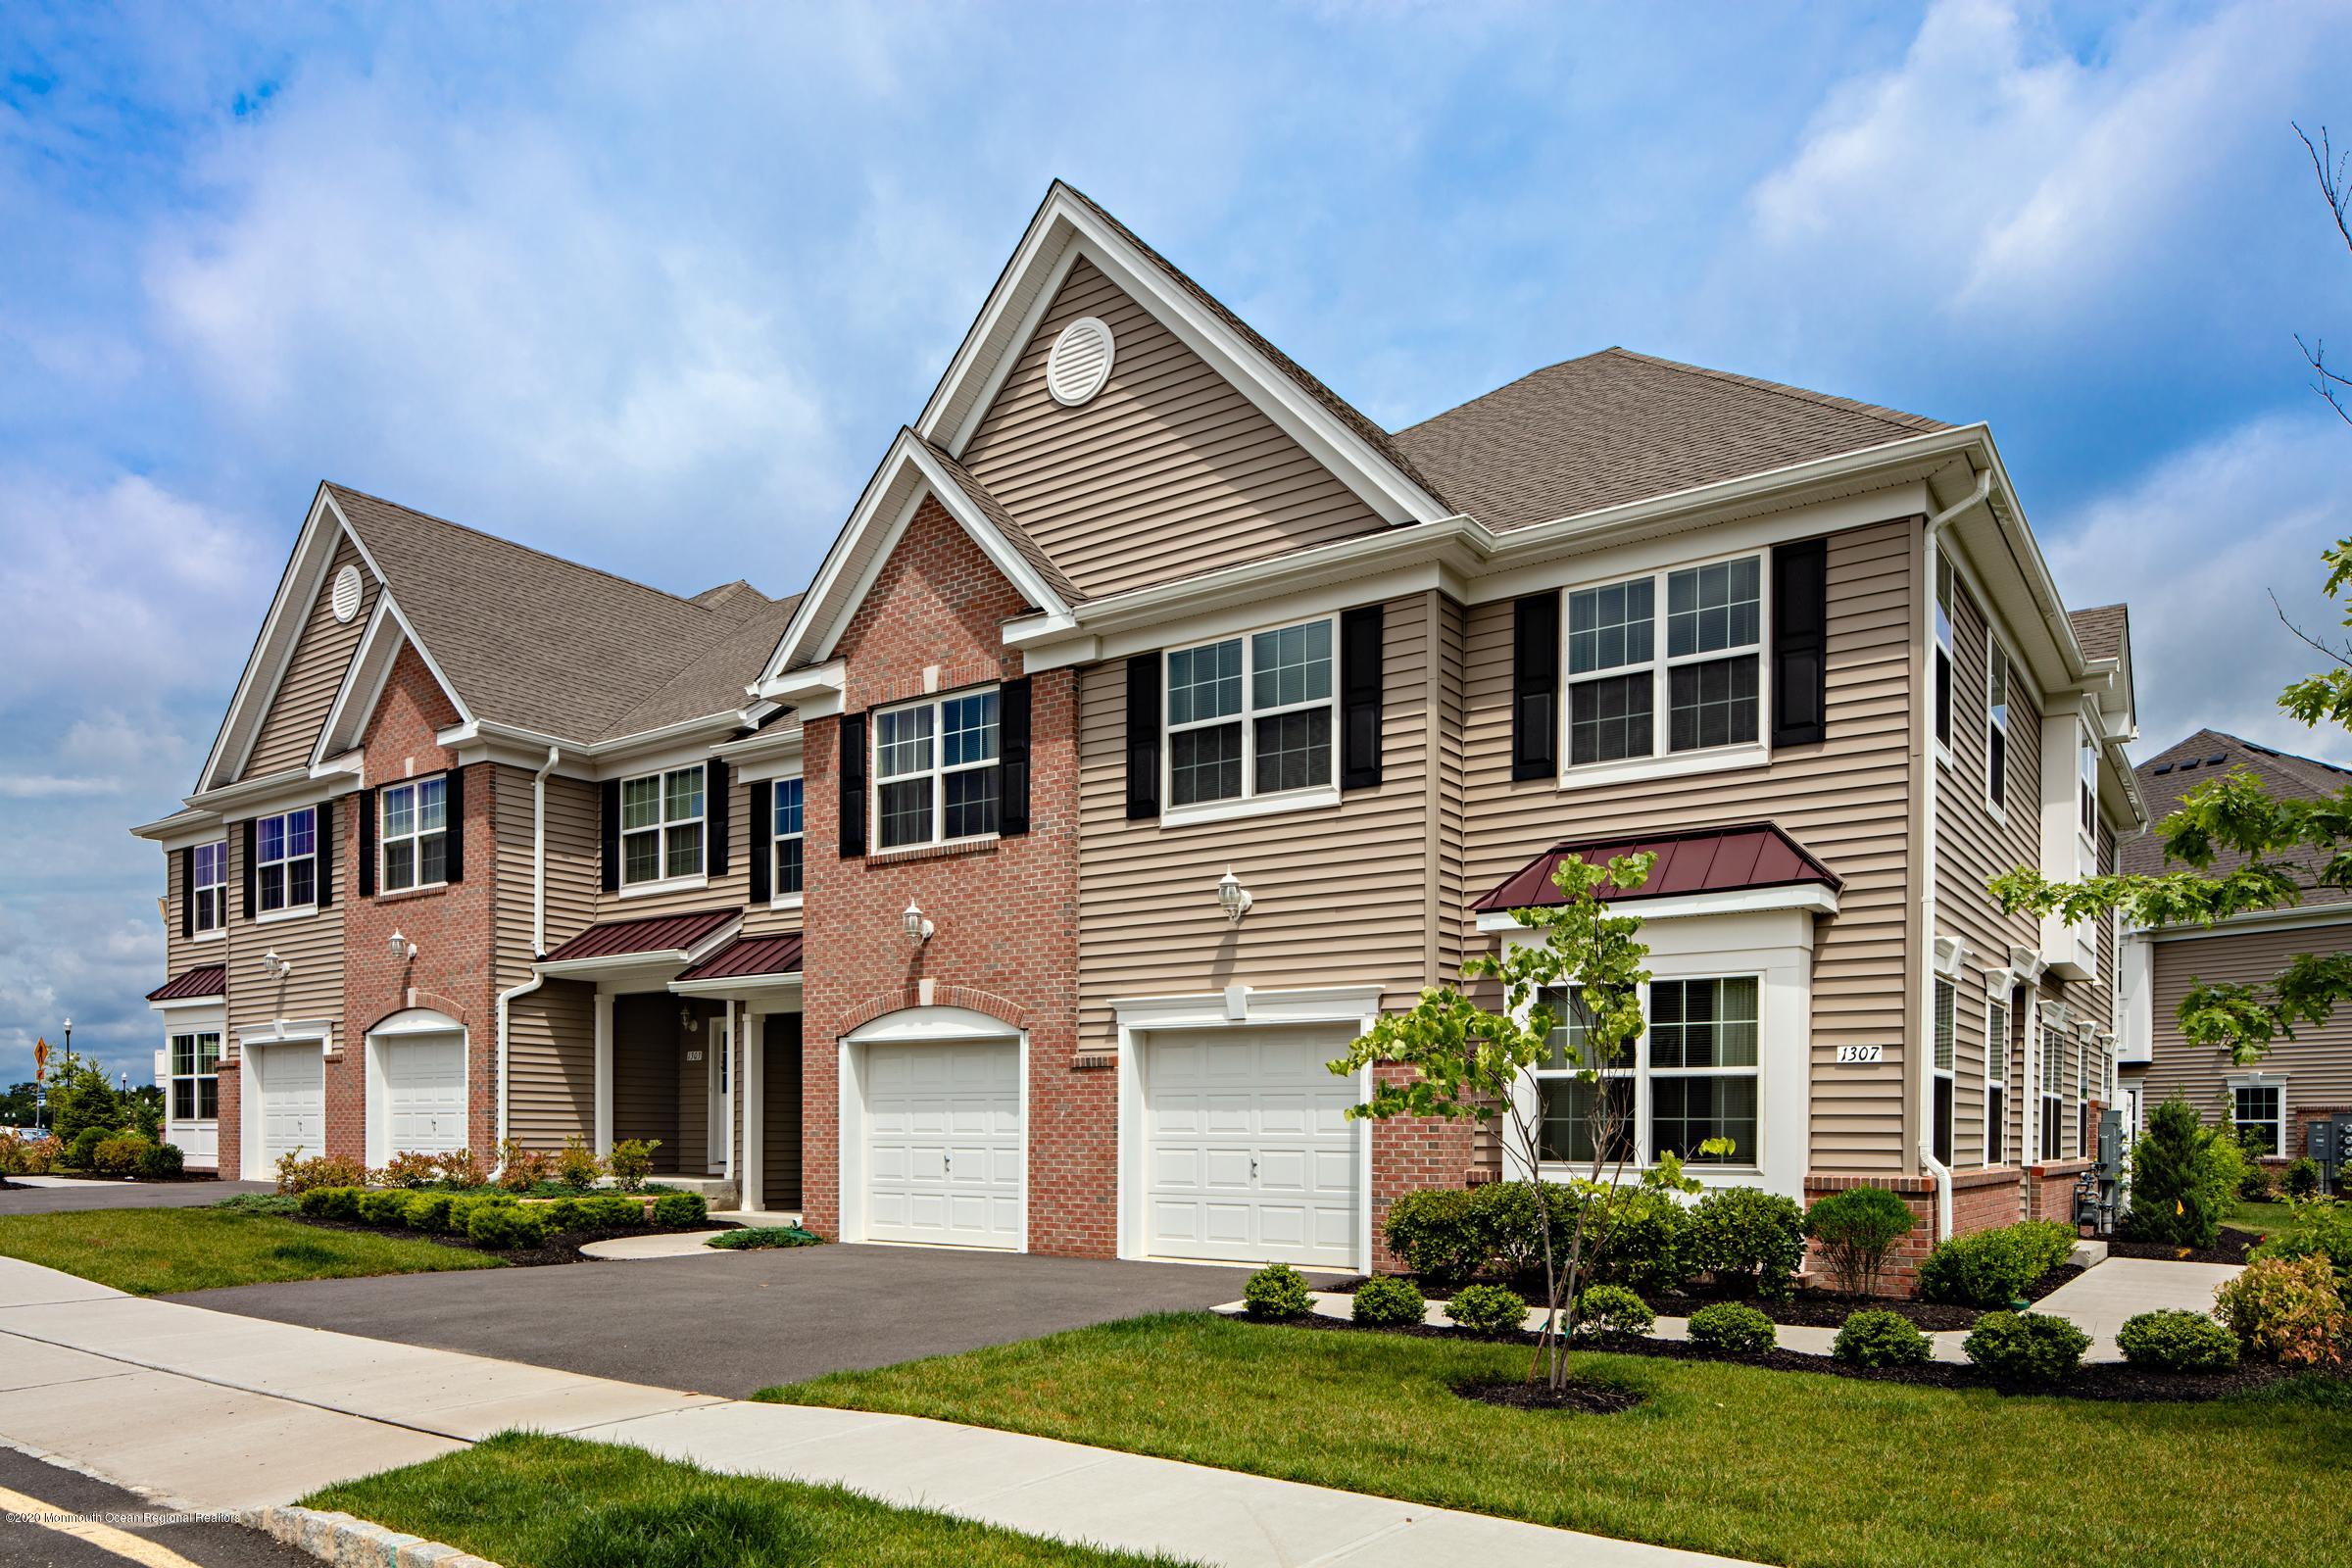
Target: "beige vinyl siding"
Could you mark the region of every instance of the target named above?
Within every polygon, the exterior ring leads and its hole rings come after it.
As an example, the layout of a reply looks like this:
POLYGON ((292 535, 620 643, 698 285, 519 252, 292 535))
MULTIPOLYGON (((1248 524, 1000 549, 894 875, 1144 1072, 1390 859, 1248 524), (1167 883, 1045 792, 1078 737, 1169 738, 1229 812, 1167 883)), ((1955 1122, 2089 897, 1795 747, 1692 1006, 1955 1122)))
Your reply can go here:
POLYGON ((230 915, 225 941, 206 945, 207 961, 223 961, 229 968, 227 1022, 232 1033, 279 1021, 332 1021, 336 1050, 352 1050, 356 1043, 343 1039, 343 914, 351 894, 349 841, 352 812, 350 796, 332 803, 318 802, 321 817, 333 811, 337 861, 332 905, 312 914, 271 921, 245 919, 243 896, 245 827, 241 821, 229 823, 228 891, 230 915), (261 958, 270 951, 290 960, 293 968, 283 979, 271 980, 262 974, 261 958))
POLYGON ((559 1150, 568 1135, 592 1142, 594 1133, 594 987, 582 981, 549 980, 539 989, 510 1004, 509 1054, 512 1089, 509 1111, 510 1134, 529 1148, 559 1150))
POLYGON ((2270 980, 2298 953, 2339 953, 2352 948, 2352 910, 2343 923, 2287 930, 2248 931, 2156 941, 2151 960, 2152 1058, 2145 1077, 2142 1116, 2176 1094, 2185 1097, 2210 1119, 2226 1114, 2228 1078, 2255 1072, 2285 1077, 2283 1104, 2295 1156, 2304 1151, 2291 1126, 2298 1110, 2328 1106, 2352 1110, 2352 1008, 2339 1008, 2327 1025, 2298 1027, 2295 1040, 2279 1040, 2251 1067, 2235 1067, 2224 1053, 2190 1047, 2181 1039, 2178 1012, 2193 982, 2261 984, 2270 980))
POLYGON ((1204 560, 1228 564, 1281 554, 1386 526, 1370 509, 1234 387, 1088 261, 1075 264, 960 457, 972 473, 1004 503, 1058 566, 1091 598, 1197 572, 1204 560), (1047 390, 1044 366, 1054 340, 1069 322, 1087 315, 1101 318, 1115 335, 1114 368, 1100 395, 1078 409, 1058 405, 1047 390))
POLYGON ((748 788, 729 769, 728 870, 722 875, 710 877, 706 885, 662 893, 632 896, 602 892, 601 852, 601 786, 589 786, 588 812, 591 888, 598 890, 595 918, 598 923, 724 907, 744 907, 749 895, 748 853, 748 788))
POLYGON ((1907 957, 1914 669, 1919 614, 1916 585, 1918 525, 1907 517, 1836 533, 1828 542, 1827 742, 1783 750, 1762 767, 1622 784, 1561 788, 1551 780, 1510 780, 1512 608, 1507 601, 1476 606, 1467 616, 1465 702, 1467 905, 1550 845, 1567 838, 1772 819, 1844 879, 1839 915, 1816 926, 1810 1165, 1836 1171, 1902 1171, 1914 1162, 1906 1145, 1903 1054, 1919 1014, 1907 957), (1885 1045, 1886 1060, 1873 1067, 1832 1066, 1840 1044, 1885 1045))
MULTIPOLYGON (((545 942, 550 951, 597 919, 599 861, 599 800, 595 783, 551 774, 546 781, 546 884, 545 942)), ((532 770, 497 763, 491 768, 496 845, 496 900, 498 985, 502 991, 530 978, 533 900, 534 810, 532 770)))
MULTIPOLYGON (((226 961, 226 941, 220 935, 182 938, 182 906, 188 894, 185 879, 184 850, 165 851, 167 889, 163 915, 167 949, 166 972, 159 979, 173 978, 194 967, 226 961)), ((233 882, 227 889, 227 915, 232 923, 236 916, 238 890, 233 882)))
POLYGON ((1426 598, 1432 632, 1435 679, 1427 713, 1432 760, 1427 779, 1430 801, 1427 829, 1430 862, 1430 917, 1426 952, 1427 985, 1457 983, 1472 932, 1459 913, 1474 900, 1467 883, 1465 774, 1465 610, 1449 597, 1433 591, 1426 598))
MULTIPOLYGON (((2007 968, 2012 946, 2034 950, 2040 942, 2039 918, 2028 913, 2004 915, 1986 888, 1991 878, 2012 868, 2040 866, 2041 710, 2022 665, 2010 663, 2006 809, 1997 816, 1987 804, 1987 684, 1990 634, 1985 615, 1962 583, 1956 583, 1953 615, 1953 720, 1950 759, 1937 766, 1936 935, 1960 938, 1966 949, 1955 1001, 1955 1168, 1982 1167, 1984 1148, 1986 972, 2007 968)), ((2013 1054, 2009 1067, 2007 1154, 2013 1164, 2022 1152, 2026 1122, 2018 1082, 2023 1060, 2013 1054)))
POLYGON ((341 539, 317 597, 306 612, 305 622, 281 681, 261 723, 241 777, 255 778, 308 763, 322 726, 374 608, 379 586, 347 534, 341 539), (338 622, 332 613, 331 587, 334 578, 346 564, 357 566, 364 584, 361 609, 350 622, 338 622))
POLYGON ((1081 1046, 1104 1050, 1115 1044, 1113 998, 1209 992, 1237 983, 1263 989, 1379 982, 1392 1004, 1414 994, 1424 981, 1430 854, 1426 835, 1430 599, 1416 595, 1387 602, 1384 609, 1383 781, 1377 788, 1347 792, 1339 806, 1183 827, 1125 818, 1125 670, 1121 662, 1091 666, 1081 674, 1079 755, 1083 854, 1079 870, 1081 1046), (1255 906, 1237 926, 1218 907, 1214 887, 1229 866, 1252 894, 1255 906))

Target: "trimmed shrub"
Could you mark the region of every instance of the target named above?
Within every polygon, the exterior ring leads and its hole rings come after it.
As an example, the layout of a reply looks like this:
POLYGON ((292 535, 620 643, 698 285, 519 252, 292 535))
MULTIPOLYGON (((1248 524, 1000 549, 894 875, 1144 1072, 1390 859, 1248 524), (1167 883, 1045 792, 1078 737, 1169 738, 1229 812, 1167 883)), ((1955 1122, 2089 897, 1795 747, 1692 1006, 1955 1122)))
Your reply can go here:
POLYGON ((2316 1256, 2327 1258, 2338 1279, 2339 1291, 2352 1276, 2352 1205, 2339 1200, 2317 1200, 2297 1203, 2299 1228, 2291 1233, 2280 1233, 2260 1245, 2249 1255, 2253 1259, 2274 1258, 2292 1260, 2316 1256))
POLYGON ((577 1200, 582 1207, 590 1227, 600 1229, 618 1229, 645 1224, 645 1206, 641 1200, 614 1195, 608 1195, 577 1200))
POLYGON ((1420 1290, 1410 1281, 1400 1276, 1390 1275, 1372 1278, 1353 1293, 1351 1310, 1353 1321, 1373 1326, 1390 1327, 1418 1324, 1425 1321, 1425 1299, 1420 1290))
POLYGON ((511 1250, 538 1245, 546 1239, 547 1227, 542 1215, 535 1209, 510 1202, 475 1203, 467 1217, 466 1234, 477 1246, 499 1250, 511 1250))
POLYGON ((2077 1368, 2091 1339, 2067 1318, 2051 1314, 1999 1310, 1982 1316, 1964 1341, 1964 1350, 1970 1360, 1999 1381, 2020 1384, 2057 1384, 2077 1368))
POLYGON ((1649 1335, 1654 1328, 1655 1315, 1640 1295, 1626 1286, 1604 1283, 1589 1287, 1580 1294, 1577 1304, 1577 1328, 1583 1333, 1601 1339, 1635 1338, 1649 1335))
POLYGON ((153 1144, 141 1156, 136 1174, 147 1180, 173 1180, 184 1173, 184 1156, 179 1147, 170 1143, 153 1144))
POLYGON ((2216 1316, 2237 1337, 2246 1355, 2286 1365, 2331 1371, 2342 1364, 2352 1326, 2328 1259, 2317 1255, 2298 1259, 2269 1258, 2254 1261, 2217 1292, 2216 1316))
POLYGON ((489 1175, 480 1158, 468 1148, 446 1152, 438 1156, 436 1162, 442 1180, 454 1189, 465 1190, 478 1189, 488 1185, 489 1175))
POLYGON ((2286 1166, 2283 1179, 2286 1193, 2293 1200, 2310 1200, 2319 1194, 2322 1174, 2316 1162, 2307 1156, 2299 1156, 2286 1166))
POLYGON ((447 1227, 450 1234, 464 1236, 469 1235, 471 1216, 481 1208, 497 1206, 514 1206, 514 1200, 503 1194, 468 1192, 450 1194, 447 1227))
POLYGON ((1254 1272, 1245 1286, 1243 1296, 1246 1315, 1258 1320, 1280 1320, 1304 1316, 1312 1307, 1311 1296, 1303 1276, 1287 1264, 1274 1263, 1254 1272))
POLYGON ((1920 1270, 1920 1291, 1927 1299, 1990 1308, 2002 1308, 2021 1298, 2027 1288, 2071 1257, 2076 1239, 2072 1229, 2057 1221, 2022 1221, 2011 1225, 1955 1237, 1933 1248, 1920 1270))
POLYGON ((656 1199, 653 1205, 653 1223, 667 1226, 684 1226, 700 1224, 708 1218, 707 1200, 700 1193, 675 1193, 663 1195, 656 1199))
POLYGON ((138 1171, 143 1161, 157 1146, 133 1131, 107 1136, 96 1145, 88 1162, 88 1167, 104 1174, 129 1175, 138 1171))
POLYGON ((398 1189, 382 1189, 365 1192, 357 1199, 357 1211, 360 1221, 372 1226, 387 1227, 405 1225, 411 1195, 398 1189))
POLYGON ((1721 1301, 1697 1309, 1689 1319, 1689 1342, 1703 1348, 1735 1353, 1758 1353, 1773 1348, 1777 1341, 1776 1325, 1764 1312, 1740 1302, 1721 1301))
POLYGON ((1820 1245, 1825 1263, 1839 1289, 1855 1294, 1878 1295, 1886 1264, 1895 1245, 1909 1235, 1918 1223, 1908 1203, 1898 1195, 1884 1188, 1864 1187, 1827 1195, 1813 1203, 1805 1215, 1805 1233, 1820 1245))
POLYGON ((576 1231, 588 1228, 589 1223, 587 1206, 576 1198, 556 1199, 541 1205, 541 1211, 551 1232, 560 1233, 576 1231))
POLYGON ((564 1146, 554 1156, 554 1180, 576 1193, 584 1193, 592 1189, 603 1172, 603 1164, 590 1146, 576 1134, 566 1136, 564 1146))
POLYGON ((617 1187, 624 1193, 632 1193, 641 1189, 652 1173, 654 1152, 662 1146, 662 1141, 631 1139, 615 1144, 607 1161, 607 1165, 617 1187))
POLYGON ((1383 1231, 1389 1250, 1411 1271, 1431 1281, 1464 1280, 1487 1270, 1493 1261, 1496 1247, 1473 1209, 1481 1189, 1421 1189, 1401 1195, 1389 1205, 1383 1231))
POLYGON ((554 1166, 554 1157, 549 1152, 528 1149, 517 1140, 508 1139, 499 1146, 499 1186, 512 1193, 529 1194, 542 1183, 551 1179, 554 1166))
POLYGON ((721 1233, 706 1242, 705 1246, 726 1250, 747 1250, 801 1247, 822 1245, 823 1238, 797 1225, 777 1227, 746 1227, 721 1233))
POLYGON ((368 1175, 362 1162, 345 1156, 321 1155, 304 1159, 299 1147, 279 1158, 276 1164, 278 1192, 299 1195, 315 1188, 365 1188, 368 1175))
POLYGON ((2243 1201, 2271 1201, 2276 1195, 2272 1174, 2267 1167, 2258 1162, 2248 1161, 2238 1180, 2236 1195, 2243 1201))
POLYGON ((2176 1309, 2142 1312, 2128 1319, 2117 1333, 2117 1344, 2128 1363, 2162 1371, 2220 1372, 2236 1366, 2239 1356, 2238 1339, 2229 1328, 2204 1313, 2176 1309))
POLYGON ((1881 1308, 1864 1308, 1850 1313, 1835 1338, 1832 1354, 1834 1359, 1851 1365, 1871 1367, 1925 1365, 1932 1357, 1932 1345, 1926 1334, 1897 1312, 1881 1308))
POLYGON ((66 1162, 72 1169, 96 1170, 96 1152, 100 1145, 115 1135, 111 1129, 89 1126, 78 1130, 66 1146, 66 1162))
POLYGON ((63 1151, 56 1138, 7 1131, 0 1133, 0 1176, 47 1174, 63 1151))
POLYGON ((445 1234, 451 1230, 450 1220, 453 1196, 445 1192, 417 1192, 409 1194, 403 1219, 410 1229, 430 1234, 445 1234))
POLYGON ((1805 1214, 1793 1200, 1751 1188, 1731 1188, 1708 1193, 1692 1209, 1685 1234, 1684 1259, 1695 1270, 1708 1271, 1718 1280, 1768 1295, 1784 1294, 1804 1253, 1805 1214))
MULTIPOLYGON (((1624 1186, 1587 1199, 1596 1206, 1587 1236, 1589 1266, 1585 1277, 1594 1284, 1615 1284, 1635 1291, 1661 1294, 1679 1290, 1693 1270, 1689 1257, 1691 1211, 1668 1193, 1624 1186)), ((1567 1250, 1563 1242, 1558 1252, 1564 1265, 1567 1250)))
POLYGON ((403 1152, 395 1153, 374 1176, 378 1185, 406 1189, 419 1189, 438 1178, 440 1171, 438 1158, 433 1154, 416 1152, 403 1152))
POLYGON ((307 1188, 300 1195, 300 1211, 305 1217, 351 1221, 358 1219, 358 1205, 363 1189, 347 1186, 307 1188))
POLYGON ((270 1193, 267 1194, 239 1194, 218 1200, 212 1207, 235 1213, 280 1215, 294 1214, 300 1212, 300 1200, 285 1194, 270 1193))
POLYGON ((2188 1101, 2176 1097, 2160 1104, 2149 1116, 2147 1129, 2131 1150, 2131 1205, 2124 1227, 2130 1240, 2201 1249, 2214 1247, 2221 1223, 2234 1200, 2246 1160, 2231 1129, 2204 1126, 2188 1101))
POLYGON ((1528 1308, 1527 1300, 1516 1292, 1502 1286, 1474 1284, 1462 1287, 1454 1293, 1446 1307, 1447 1314, 1456 1325, 1470 1332, 1485 1335, 1502 1335, 1516 1332, 1523 1326, 1528 1308))

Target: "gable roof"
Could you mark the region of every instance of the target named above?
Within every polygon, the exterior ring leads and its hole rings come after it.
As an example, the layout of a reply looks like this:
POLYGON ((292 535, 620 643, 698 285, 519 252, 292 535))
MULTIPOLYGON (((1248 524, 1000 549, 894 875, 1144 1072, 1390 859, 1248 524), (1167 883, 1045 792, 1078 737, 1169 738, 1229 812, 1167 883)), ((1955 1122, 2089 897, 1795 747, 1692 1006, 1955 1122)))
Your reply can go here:
POLYGON ((2096 661, 2122 657, 2129 645, 2129 610, 2126 604, 2119 603, 2069 612, 2069 619, 2086 659, 2096 661))
POLYGON ((1454 505, 1499 531, 1851 452, 1954 427, 1926 417, 1754 378, 1612 348, 1545 368, 1396 433, 1396 441, 1454 505))
MULTIPOLYGON (((2152 831, 2122 841, 2117 854, 2121 871, 2135 874, 2154 874, 2184 868, 2166 857, 2161 836, 2152 828, 2178 809, 2183 798, 2199 785, 2243 767, 2258 777, 2273 797, 2293 799, 2337 794, 2352 784, 2352 770, 2270 748, 2207 727, 2134 766, 2134 774, 2147 803, 2152 831)), ((2307 887, 2303 901, 2306 906, 2352 903, 2352 890, 2329 887, 2307 887)), ((2218 855, 2213 869, 2226 872, 2245 863, 2245 856, 2218 855)))
POLYGON ((146 1001, 160 1003, 222 997, 225 991, 225 963, 215 963, 191 968, 146 994, 146 1001))
POLYGON ((1481 913, 1562 905, 1564 898, 1551 878, 1562 861, 1573 857, 1592 865, 1605 865, 1611 858, 1649 851, 1658 857, 1645 883, 1625 891, 1603 884, 1594 891, 1597 901, 1613 903, 1815 884, 1838 891, 1843 881, 1771 821, 1642 835, 1564 841, 1535 858, 1480 899, 1474 906, 1481 913))

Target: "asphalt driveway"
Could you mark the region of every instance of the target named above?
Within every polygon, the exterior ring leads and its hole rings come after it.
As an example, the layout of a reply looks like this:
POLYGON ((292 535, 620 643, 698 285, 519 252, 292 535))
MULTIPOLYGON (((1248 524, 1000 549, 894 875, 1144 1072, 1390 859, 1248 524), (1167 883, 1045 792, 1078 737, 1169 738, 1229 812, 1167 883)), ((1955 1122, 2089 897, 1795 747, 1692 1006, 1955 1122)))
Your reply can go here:
POLYGON ((236 1194, 274 1192, 273 1185, 266 1182, 199 1181, 154 1183, 78 1181, 64 1186, 25 1186, 22 1177, 0 1192, 0 1214, 34 1213, 122 1208, 205 1206, 236 1194))
POLYGON ((1000 1344, 1149 1312, 1202 1309, 1238 1298, 1249 1270, 877 1246, 832 1245, 693 1257, 246 1286, 167 1298, 204 1308, 686 1391, 739 1397, 770 1385, 1000 1344))

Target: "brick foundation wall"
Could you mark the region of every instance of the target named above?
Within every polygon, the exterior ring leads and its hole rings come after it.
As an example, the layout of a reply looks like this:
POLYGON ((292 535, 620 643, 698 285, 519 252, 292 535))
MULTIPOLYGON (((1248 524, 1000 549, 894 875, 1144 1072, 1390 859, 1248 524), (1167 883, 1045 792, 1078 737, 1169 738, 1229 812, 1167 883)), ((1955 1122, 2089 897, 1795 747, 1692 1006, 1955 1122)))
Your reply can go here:
MULTIPOLYGON (((1375 1269, 1392 1270, 1403 1267, 1386 1247, 1384 1235, 1387 1210, 1395 1200, 1412 1191, 1481 1185, 1498 1174, 1482 1166, 1477 1146, 1478 1124, 1465 1120, 1411 1118, 1372 1124, 1372 1196, 1373 1262, 1375 1269)), ((1374 1069, 1380 1082, 1407 1082, 1413 1069, 1395 1063, 1383 1063, 1374 1069)))
POLYGON ((2026 1218, 2053 1220, 2072 1226, 2074 1215, 2074 1197, 2077 1180, 2082 1172, 2096 1166, 2094 1159, 2071 1159, 2035 1163, 2026 1168, 2027 1182, 2026 1218))
MULTIPOLYGON (((1908 1297, 1917 1293, 1919 1268, 1939 1238, 1936 1233, 1936 1184, 1931 1177, 1886 1177, 1808 1172, 1803 1188, 1806 1206, 1829 1194, 1873 1186, 1897 1193, 1911 1209, 1916 1223, 1912 1232, 1896 1244, 1886 1265, 1883 1288, 1889 1296, 1908 1297)), ((2024 1216, 2027 1172, 2015 1166, 1954 1172, 1952 1178, 1952 1236, 2009 1225, 2024 1216)), ((1818 1250, 1809 1244, 1803 1270, 1824 1284, 1829 1284, 1818 1250)))

